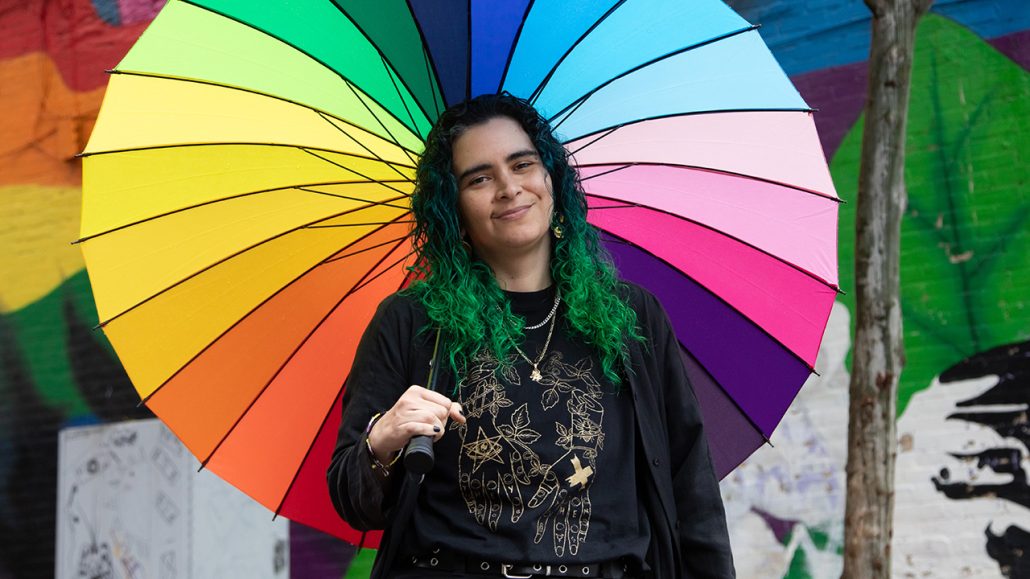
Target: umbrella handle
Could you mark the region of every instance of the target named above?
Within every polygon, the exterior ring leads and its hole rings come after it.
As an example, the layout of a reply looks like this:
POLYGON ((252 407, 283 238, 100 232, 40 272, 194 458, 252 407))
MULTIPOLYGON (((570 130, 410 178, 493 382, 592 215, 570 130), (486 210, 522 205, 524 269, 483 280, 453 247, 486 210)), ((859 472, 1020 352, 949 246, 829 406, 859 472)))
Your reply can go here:
POLYGON ((433 446, 433 440, 431 436, 420 435, 412 438, 407 445, 404 451, 404 463, 406 470, 410 473, 420 475, 428 473, 433 467, 435 460, 433 446))
MULTIPOLYGON (((432 470, 435 460, 433 445, 433 437, 422 435, 411 438, 404 451, 404 464, 407 471, 414 474, 423 475, 432 470)), ((439 363, 440 352, 439 348, 441 332, 438 328, 436 336, 432 358, 430 362, 430 368, 425 387, 430 390, 435 391, 437 374, 435 370, 439 363)))

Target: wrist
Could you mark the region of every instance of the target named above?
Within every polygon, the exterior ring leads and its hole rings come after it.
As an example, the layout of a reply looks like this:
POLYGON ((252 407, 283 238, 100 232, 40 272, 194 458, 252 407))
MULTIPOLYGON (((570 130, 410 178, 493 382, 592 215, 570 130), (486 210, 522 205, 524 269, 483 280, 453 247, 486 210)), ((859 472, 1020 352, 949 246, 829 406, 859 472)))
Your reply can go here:
POLYGON ((376 451, 376 445, 373 444, 373 430, 375 425, 382 416, 382 414, 376 414, 370 419, 365 431, 365 444, 371 463, 373 471, 377 471, 385 477, 389 476, 391 467, 396 463, 400 456, 400 451, 393 451, 384 456, 376 451))

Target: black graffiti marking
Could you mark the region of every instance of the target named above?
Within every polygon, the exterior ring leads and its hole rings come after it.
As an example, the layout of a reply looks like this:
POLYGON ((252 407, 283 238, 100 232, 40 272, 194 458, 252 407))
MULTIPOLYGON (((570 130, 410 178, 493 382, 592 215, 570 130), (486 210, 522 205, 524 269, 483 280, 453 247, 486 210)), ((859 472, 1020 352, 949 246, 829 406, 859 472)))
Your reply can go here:
POLYGON ((1024 558, 1023 554, 1030 550, 1030 533, 1016 526, 1010 526, 1000 535, 994 535, 989 525, 985 531, 987 553, 999 563, 1000 570, 1005 577, 1016 578, 1025 578, 1030 577, 1030 559, 1024 558))
MULTIPOLYGON (((1002 437, 1019 440, 1025 448, 1011 447, 998 447, 971 454, 950 453, 954 458, 967 461, 976 461, 977 469, 990 468, 994 473, 1012 475, 1012 480, 1006 483, 976 484, 969 482, 950 482, 951 474, 945 467, 931 479, 936 489, 950 499, 963 500, 980 497, 994 497, 1030 508, 1030 487, 1022 464, 1030 444, 1030 421, 1027 414, 1030 409, 1030 342, 1021 342, 997 347, 975 355, 954 365, 940 374, 941 384, 992 376, 997 376, 998 382, 988 390, 975 397, 956 403, 957 408, 977 407, 977 411, 963 411, 950 414, 947 419, 976 423, 992 429, 1002 437), (993 411, 991 406, 1007 406, 993 411)), ((1030 558, 1023 557, 1030 547, 1030 532, 1018 526, 1009 526, 1002 535, 995 535, 989 527, 985 530, 987 555, 997 561, 1003 576, 1021 578, 1030 577, 1030 558)))

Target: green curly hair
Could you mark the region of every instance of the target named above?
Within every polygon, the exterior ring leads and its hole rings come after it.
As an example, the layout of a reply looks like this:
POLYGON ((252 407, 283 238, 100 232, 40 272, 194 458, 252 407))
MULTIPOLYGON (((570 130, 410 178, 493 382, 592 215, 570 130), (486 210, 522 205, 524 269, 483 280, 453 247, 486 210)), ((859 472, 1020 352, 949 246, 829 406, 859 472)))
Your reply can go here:
POLYGON ((587 222, 587 203, 578 172, 569 164, 569 154, 554 134, 550 125, 526 100, 505 93, 483 95, 449 108, 440 116, 427 137, 425 150, 418 162, 415 188, 411 200, 415 223, 413 239, 416 261, 412 270, 418 279, 404 292, 421 301, 431 322, 428 328, 440 328, 448 338, 445 347, 453 370, 464 369, 479 351, 486 348, 504 365, 523 338, 524 319, 514 314, 490 267, 463 246, 458 206, 458 184, 452 172, 452 145, 456 139, 470 128, 500 116, 515 120, 531 139, 553 183, 555 213, 564 217, 562 238, 552 238, 551 274, 560 291, 565 307, 563 318, 567 330, 595 349, 606 377, 618 385, 628 367, 627 339, 643 340, 637 328, 636 312, 625 302, 611 257, 600 242, 597 230, 587 222))

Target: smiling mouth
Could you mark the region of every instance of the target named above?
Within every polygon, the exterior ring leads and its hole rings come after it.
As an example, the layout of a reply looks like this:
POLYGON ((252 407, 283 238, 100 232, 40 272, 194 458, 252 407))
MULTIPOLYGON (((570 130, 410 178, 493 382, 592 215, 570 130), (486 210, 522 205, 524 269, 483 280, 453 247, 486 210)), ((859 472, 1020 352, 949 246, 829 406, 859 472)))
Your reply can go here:
POLYGON ((503 212, 498 214, 493 218, 497 219, 512 219, 520 217, 523 214, 532 206, 530 204, 525 206, 517 207, 503 212))

